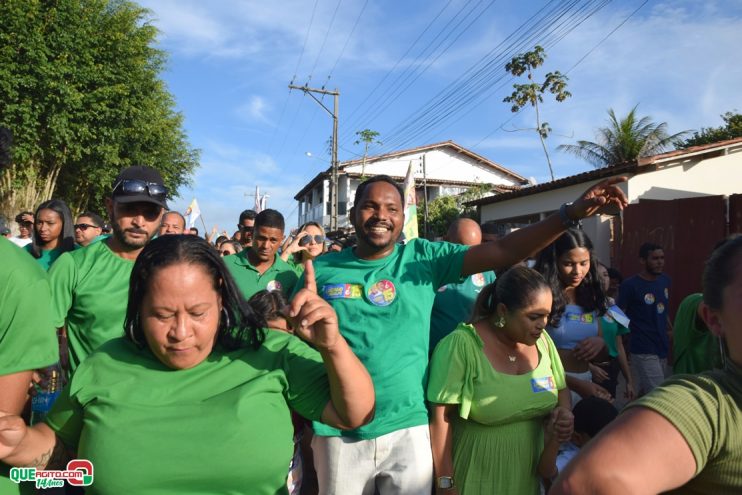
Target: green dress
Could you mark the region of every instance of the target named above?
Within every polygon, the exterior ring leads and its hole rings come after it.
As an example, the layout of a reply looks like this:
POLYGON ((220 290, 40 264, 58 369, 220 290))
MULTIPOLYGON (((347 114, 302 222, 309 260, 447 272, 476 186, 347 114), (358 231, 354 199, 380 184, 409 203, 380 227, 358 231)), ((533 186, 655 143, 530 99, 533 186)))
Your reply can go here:
POLYGON ((483 351, 483 342, 472 325, 460 324, 457 329, 438 344, 432 358, 427 397, 430 402, 440 404, 459 404, 459 414, 453 423, 453 449, 454 479, 461 495, 480 494, 538 494, 540 489, 536 470, 543 448, 543 420, 558 403, 558 390, 566 388, 564 371, 556 349, 549 336, 544 332, 536 345, 539 352, 539 363, 535 369, 522 375, 509 375, 495 371, 483 351))

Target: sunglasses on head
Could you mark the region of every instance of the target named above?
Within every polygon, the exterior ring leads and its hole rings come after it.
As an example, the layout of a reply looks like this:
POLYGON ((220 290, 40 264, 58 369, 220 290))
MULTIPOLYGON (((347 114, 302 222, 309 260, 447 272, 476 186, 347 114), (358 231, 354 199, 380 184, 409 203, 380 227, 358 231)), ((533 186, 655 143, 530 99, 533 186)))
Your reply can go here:
POLYGON ((165 200, 167 193, 167 188, 163 185, 155 183, 150 183, 142 180, 134 179, 122 179, 113 187, 113 195, 121 194, 126 195, 138 195, 146 192, 150 197, 160 200, 165 200))
POLYGON ((320 244, 324 242, 324 236, 320 235, 308 235, 304 237, 302 237, 299 241, 299 246, 304 246, 309 245, 313 240, 315 244, 320 244))
POLYGON ((74 229, 79 229, 84 231, 88 229, 89 228, 99 228, 98 226, 84 223, 79 223, 81 224, 76 224, 74 225, 74 229))

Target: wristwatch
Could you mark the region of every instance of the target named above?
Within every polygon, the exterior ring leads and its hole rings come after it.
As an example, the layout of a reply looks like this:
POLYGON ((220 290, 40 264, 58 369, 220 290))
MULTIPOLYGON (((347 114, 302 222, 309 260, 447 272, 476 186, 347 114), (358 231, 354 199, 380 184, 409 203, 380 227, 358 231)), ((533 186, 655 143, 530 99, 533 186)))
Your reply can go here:
POLYGON ((559 211, 559 215, 562 222, 565 228, 575 228, 581 226, 581 220, 574 220, 570 218, 567 212, 567 208, 573 205, 573 202, 568 202, 561 205, 559 211))
POLYGON ((450 489, 454 488, 454 481, 453 477, 449 476, 441 476, 437 478, 436 483, 437 488, 444 489, 450 489))

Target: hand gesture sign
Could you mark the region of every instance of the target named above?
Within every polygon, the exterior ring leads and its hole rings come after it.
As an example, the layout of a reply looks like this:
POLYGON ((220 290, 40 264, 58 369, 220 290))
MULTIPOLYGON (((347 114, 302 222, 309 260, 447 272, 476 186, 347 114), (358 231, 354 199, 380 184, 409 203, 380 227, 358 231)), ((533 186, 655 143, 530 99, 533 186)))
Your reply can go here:
POLYGON ((329 350, 337 343, 340 338, 337 315, 332 307, 317 294, 317 289, 314 269, 311 260, 306 262, 304 274, 305 280, 304 288, 295 295, 290 306, 289 313, 295 333, 303 339, 312 344, 319 350, 329 350))
POLYGON ((628 180, 627 176, 620 176, 607 179, 596 184, 583 193, 578 199, 574 201, 568 215, 574 219, 586 218, 602 211, 612 206, 622 209, 627 206, 628 202, 624 193, 617 185, 628 180))

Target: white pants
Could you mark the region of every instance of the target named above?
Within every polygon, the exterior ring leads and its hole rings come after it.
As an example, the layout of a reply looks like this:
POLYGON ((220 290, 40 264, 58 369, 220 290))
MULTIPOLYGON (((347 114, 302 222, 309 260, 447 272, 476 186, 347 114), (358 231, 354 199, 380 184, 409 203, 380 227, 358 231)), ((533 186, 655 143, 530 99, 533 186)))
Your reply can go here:
POLYGON ((430 495, 432 490, 433 468, 429 429, 427 424, 396 431, 374 439, 362 440, 340 437, 329 437, 313 436, 312 447, 320 494, 325 495, 372 495, 376 493, 383 495, 430 495))

